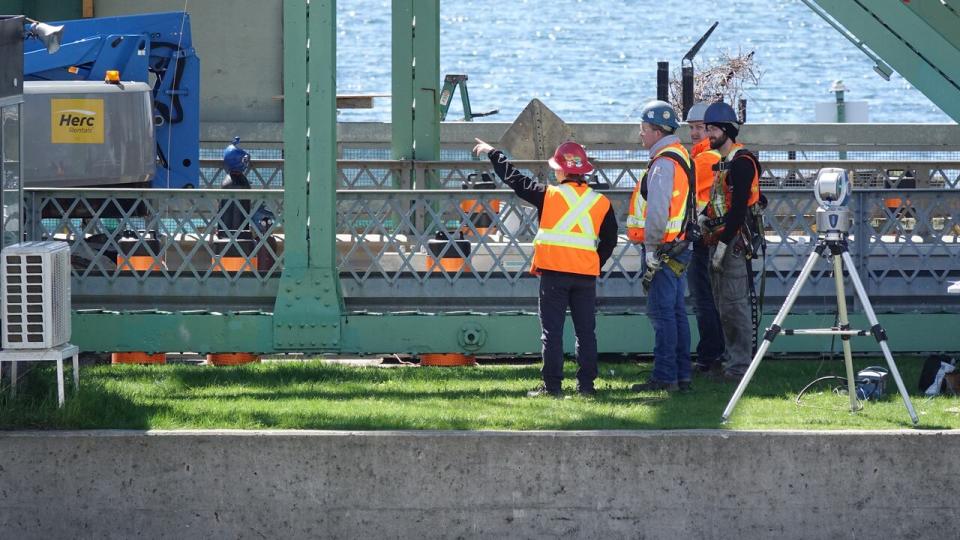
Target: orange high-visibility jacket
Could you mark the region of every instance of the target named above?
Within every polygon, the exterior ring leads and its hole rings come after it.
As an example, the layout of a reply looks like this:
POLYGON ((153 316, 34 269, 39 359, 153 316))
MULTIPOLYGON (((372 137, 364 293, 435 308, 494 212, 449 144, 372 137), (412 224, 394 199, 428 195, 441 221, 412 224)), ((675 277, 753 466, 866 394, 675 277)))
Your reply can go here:
MULTIPOLYGON (((684 170, 678 164, 674 169, 673 188, 671 194, 669 213, 664 237, 660 243, 670 243, 679 236, 683 228, 687 199, 689 191, 689 180, 684 170)), ((635 243, 645 242, 646 213, 647 207, 645 196, 646 190, 646 172, 641 180, 635 187, 630 204, 630 211, 627 221, 628 238, 635 243)), ((689 155, 685 148, 676 142, 661 149, 650 162, 649 171, 655 161, 668 152, 677 156, 685 162, 689 168, 691 163, 689 155)))
POLYGON ((539 228, 534 240, 534 255, 531 268, 531 273, 538 274, 541 269, 595 276, 600 274, 599 256, 596 250, 599 240, 599 230, 606 214, 611 206, 610 201, 584 183, 567 182, 557 186, 547 186, 540 218, 539 228))
POLYGON ((696 207, 698 213, 702 212, 709 202, 715 174, 713 166, 720 161, 721 157, 719 152, 710 148, 709 139, 706 137, 692 147, 691 154, 695 164, 696 186, 696 207))

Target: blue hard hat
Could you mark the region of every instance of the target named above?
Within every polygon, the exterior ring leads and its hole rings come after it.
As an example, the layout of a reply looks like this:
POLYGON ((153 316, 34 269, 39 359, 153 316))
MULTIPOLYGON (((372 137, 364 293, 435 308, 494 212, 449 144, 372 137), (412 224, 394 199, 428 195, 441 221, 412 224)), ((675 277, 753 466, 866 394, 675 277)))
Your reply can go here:
POLYGON ((244 173, 249 169, 250 159, 250 154, 238 146, 240 141, 240 137, 234 137, 233 142, 225 148, 223 155, 223 162, 225 170, 229 173, 244 173))
POLYGON ((709 106, 704 113, 703 120, 705 124, 717 124, 726 123, 739 125, 740 123, 736 113, 730 105, 724 102, 716 102, 709 106))
POLYGON ((655 100, 647 103, 643 108, 641 112, 641 121, 647 123, 661 126, 667 128, 672 131, 678 128, 679 124, 676 112, 670 104, 659 100, 655 100))

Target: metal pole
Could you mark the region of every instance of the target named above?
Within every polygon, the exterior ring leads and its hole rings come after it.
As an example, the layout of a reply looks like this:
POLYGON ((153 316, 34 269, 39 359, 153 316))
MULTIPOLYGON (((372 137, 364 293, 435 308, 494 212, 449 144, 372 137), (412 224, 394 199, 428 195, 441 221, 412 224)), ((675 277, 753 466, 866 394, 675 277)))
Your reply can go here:
MULTIPOLYGON (((846 90, 842 80, 836 80, 831 87, 831 91, 835 93, 836 99, 837 119, 837 123, 845 123, 846 121, 844 93, 846 90)), ((839 159, 843 160, 847 159, 847 155, 845 151, 841 151, 839 154, 839 159)))
POLYGON ((659 61, 657 64, 657 99, 662 101, 669 102, 669 62, 663 61, 659 61))
POLYGON ((690 65, 683 65, 681 69, 681 76, 682 94, 681 98, 682 102, 682 112, 681 116, 685 121, 688 113, 694 102, 694 68, 691 61, 690 65))
MULTIPOLYGON (((833 254, 833 264, 838 310, 838 326, 841 331, 849 330, 849 324, 843 279, 843 268, 841 259, 839 254, 833 254)), ((841 334, 841 339, 847 376, 848 390, 851 412, 857 411, 857 402, 856 391, 852 361, 852 355, 849 335, 841 334)))
POLYGON ((859 297, 865 313, 871 326, 871 330, 879 344, 913 423, 918 424, 919 420, 889 348, 885 331, 879 323, 865 290, 853 264, 852 256, 845 250, 842 254, 843 261, 847 266, 850 279, 859 297))

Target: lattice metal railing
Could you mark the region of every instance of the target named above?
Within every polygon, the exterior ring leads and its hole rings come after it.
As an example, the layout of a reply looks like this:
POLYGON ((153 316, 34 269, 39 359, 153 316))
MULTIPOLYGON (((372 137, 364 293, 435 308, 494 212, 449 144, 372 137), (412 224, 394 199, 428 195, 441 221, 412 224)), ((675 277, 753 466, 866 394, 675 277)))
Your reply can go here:
MULTIPOLYGON (((75 304, 81 306, 108 307, 112 305, 185 305, 210 307, 209 301, 229 290, 246 289, 236 293, 235 301, 251 296, 268 295, 282 269, 282 221, 283 199, 281 191, 244 190, 128 190, 96 189, 74 190, 31 189, 26 192, 27 234, 32 239, 53 239, 70 242, 75 304)), ((251 301, 251 306, 269 302, 251 301)))
MULTIPOLYGON (((878 161, 823 159, 762 159, 763 168, 762 185, 766 188, 791 188, 810 187, 819 168, 838 167, 850 170, 855 186, 864 188, 909 189, 929 187, 934 188, 960 188, 960 160, 900 160, 878 161)), ((491 174, 492 168, 487 160, 468 160, 432 162, 411 162, 387 160, 338 160, 338 187, 342 189, 377 189, 408 188, 415 183, 418 188, 440 188, 457 189, 476 180, 470 175, 491 174)), ((631 189, 639 180, 646 166, 646 160, 595 160, 596 170, 593 181, 607 184, 614 188, 631 189)), ((258 189, 283 189, 282 159, 254 160, 248 176, 251 186, 258 189)), ((201 160, 201 187, 219 189, 226 177, 219 160, 201 160)), ((542 161, 518 161, 514 163, 527 174, 545 181, 551 178, 552 174, 542 161)))
MULTIPOLYGON (((27 231, 31 239, 59 239, 71 242, 75 301, 79 307, 181 306, 267 309, 272 306, 283 262, 283 191, 276 190, 72 190, 29 189, 26 196, 27 231)), ((360 309, 530 309, 536 306, 536 281, 528 274, 536 225, 535 210, 507 190, 365 189, 338 190, 336 258, 348 307, 360 309)), ((878 306, 935 310, 956 307, 944 293, 951 280, 960 278, 960 191, 923 189, 904 190, 856 189, 850 204, 856 220, 850 236, 852 252, 865 283, 878 306)), ((809 189, 770 188, 766 213, 768 248, 765 266, 769 307, 786 293, 815 241, 815 202, 809 189)), ((623 237, 630 189, 607 189, 621 226, 621 240, 599 280, 599 296, 603 309, 638 309, 642 307, 641 251, 623 237)), ((833 293, 828 265, 818 265, 800 302, 816 303, 833 293)), ((445 183, 463 182, 467 175, 483 171, 483 162, 473 162, 474 168, 447 164, 440 168, 423 169, 445 183)), ((410 179, 409 171, 395 164, 377 165, 393 171, 387 178, 410 179)))
MULTIPOLYGON (((390 190, 371 192, 340 192, 338 219, 340 253, 338 263, 345 288, 358 300, 368 297, 372 303, 387 301, 388 293, 435 300, 441 303, 453 302, 454 285, 477 304, 509 305, 536 297, 535 283, 527 279, 536 224, 535 212, 507 191, 477 191, 435 190, 419 193, 412 199, 410 192, 390 190)), ((960 193, 915 189, 909 198, 898 197, 895 190, 857 190, 850 204, 856 223, 850 234, 851 249, 872 294, 897 300, 893 303, 908 304, 916 294, 938 305, 950 278, 960 279, 960 193)), ((815 222, 816 204, 810 190, 769 190, 770 203, 765 213, 768 245, 765 269, 771 299, 782 297, 791 286, 816 239, 815 222)), ((608 305, 632 305, 640 292, 641 251, 622 237, 599 282, 601 296, 608 305)), ((829 266, 821 265, 811 275, 811 298, 833 293, 829 266)), ((625 190, 607 191, 623 228, 630 192, 625 190)))

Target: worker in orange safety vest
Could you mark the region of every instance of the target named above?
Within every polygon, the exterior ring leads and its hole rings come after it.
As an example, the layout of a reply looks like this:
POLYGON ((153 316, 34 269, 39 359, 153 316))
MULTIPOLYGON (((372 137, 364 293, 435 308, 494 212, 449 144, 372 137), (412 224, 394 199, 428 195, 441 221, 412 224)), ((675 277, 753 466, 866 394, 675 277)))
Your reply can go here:
POLYGON ((475 154, 487 156, 499 178, 522 199, 535 207, 539 216, 539 227, 533 241, 534 249, 531 272, 539 276, 539 313, 543 356, 542 379, 541 385, 527 394, 531 397, 547 396, 562 397, 563 361, 563 328, 568 306, 571 312, 576 338, 577 390, 580 395, 589 397, 595 394, 594 382, 597 376, 597 345, 595 332, 596 280, 617 243, 618 229, 614 212, 608 199, 587 185, 586 177, 593 169, 582 146, 574 142, 566 142, 558 146, 548 164, 554 171, 558 185, 548 185, 527 177, 511 164, 503 152, 476 138, 475 154))
POLYGON ((652 274, 647 291, 647 313, 655 332, 653 371, 646 383, 632 385, 631 389, 637 392, 691 390, 690 332, 684 300, 686 287, 685 270, 692 252, 684 241, 690 190, 693 183, 691 158, 675 133, 679 125, 675 110, 665 101, 651 101, 641 111, 641 142, 649 151, 650 161, 646 172, 635 188, 631 200, 627 226, 628 237, 632 242, 642 244, 647 275, 652 274))
MULTIPOLYGON (((693 365, 695 373, 718 373, 725 346, 719 312, 716 305, 711 285, 709 265, 710 260, 709 247, 703 238, 694 243, 692 259, 687 269, 687 280, 697 324, 699 339, 696 349, 696 360, 693 365)), ((713 168, 721 159, 718 151, 710 148, 710 141, 705 133, 704 114, 710 103, 700 102, 693 105, 688 112, 686 121, 690 129, 690 137, 693 144, 691 154, 695 164, 696 206, 698 214, 703 211, 709 202, 715 174, 713 168)))

